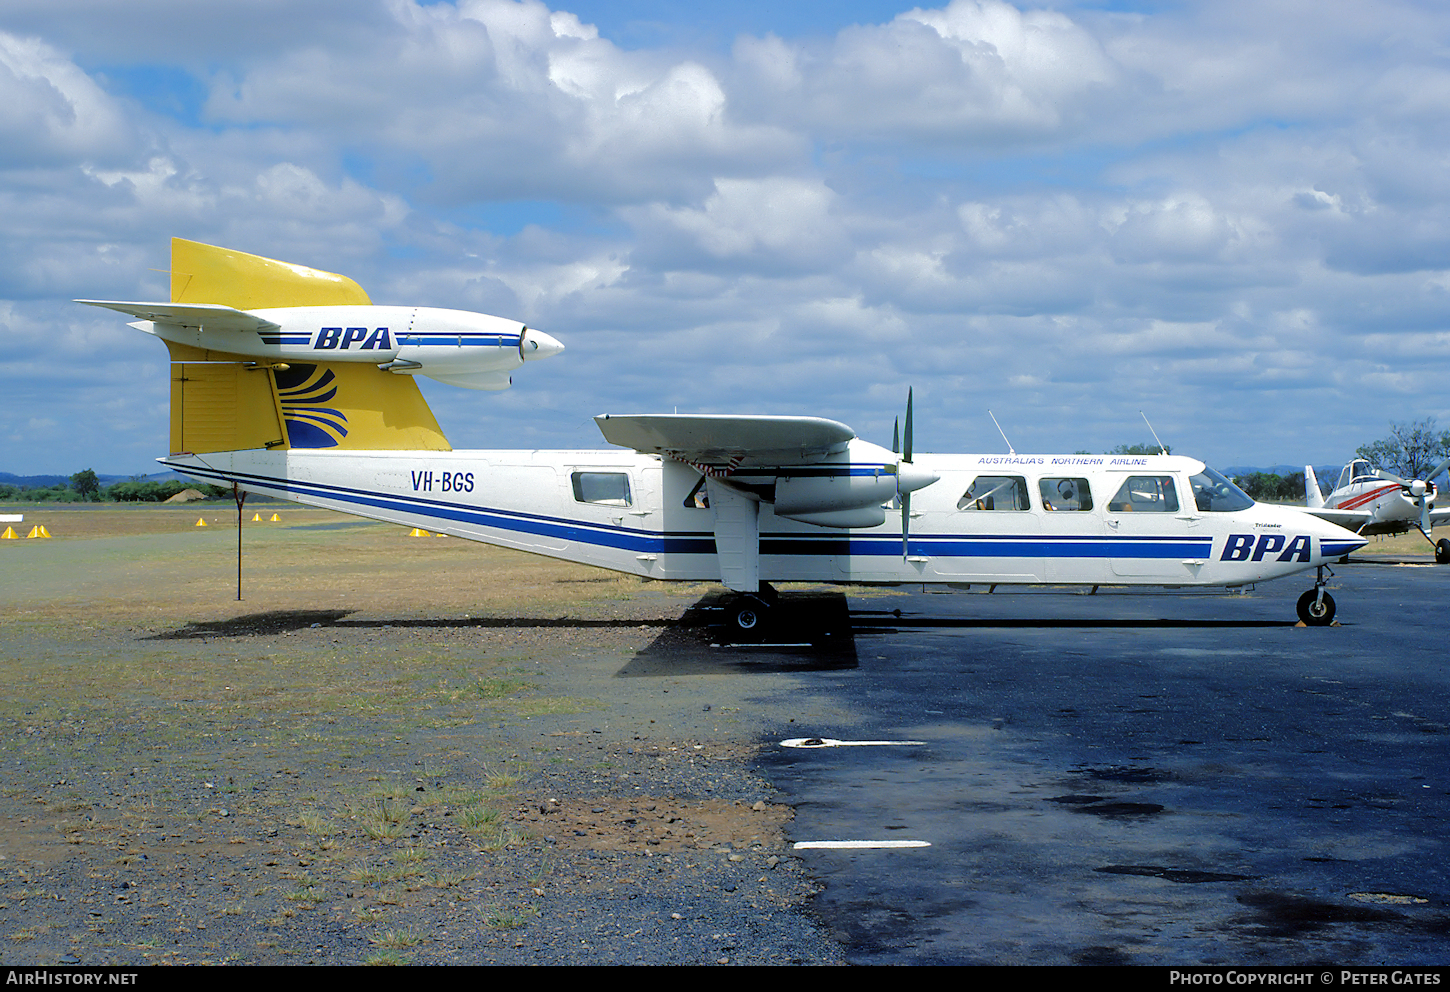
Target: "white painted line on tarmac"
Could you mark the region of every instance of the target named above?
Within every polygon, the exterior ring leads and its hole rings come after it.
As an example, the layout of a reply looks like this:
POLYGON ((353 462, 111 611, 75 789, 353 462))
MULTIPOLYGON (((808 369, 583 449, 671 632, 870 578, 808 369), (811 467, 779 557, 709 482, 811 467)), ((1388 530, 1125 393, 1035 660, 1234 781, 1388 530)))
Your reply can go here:
POLYGON ((923 746, 928 742, 911 740, 893 741, 846 741, 820 737, 788 739, 781 742, 781 746, 793 748, 849 747, 853 746, 923 746))
POLYGON ((793 849, 880 849, 903 848, 919 848, 931 846, 930 842, 918 840, 823 840, 795 842, 793 849))

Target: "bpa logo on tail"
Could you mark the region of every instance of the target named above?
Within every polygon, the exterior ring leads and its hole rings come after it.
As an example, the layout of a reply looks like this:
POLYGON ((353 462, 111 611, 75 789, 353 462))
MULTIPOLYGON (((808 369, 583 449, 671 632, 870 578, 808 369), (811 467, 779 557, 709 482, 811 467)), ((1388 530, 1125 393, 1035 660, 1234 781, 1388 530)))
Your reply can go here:
POLYGON ((1219 561, 1262 561, 1266 555, 1277 554, 1276 561, 1285 562, 1292 560, 1308 564, 1311 560, 1311 539, 1309 535, 1297 535, 1290 540, 1287 535, 1278 533, 1264 533, 1257 536, 1253 534, 1232 534, 1228 537, 1219 561))

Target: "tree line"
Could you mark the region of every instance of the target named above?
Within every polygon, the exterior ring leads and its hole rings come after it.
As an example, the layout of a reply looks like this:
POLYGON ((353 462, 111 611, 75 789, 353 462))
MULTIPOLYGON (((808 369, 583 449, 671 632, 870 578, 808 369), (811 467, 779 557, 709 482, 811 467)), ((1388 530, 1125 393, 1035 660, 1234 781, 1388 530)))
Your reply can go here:
POLYGON ((1390 471, 1407 480, 1419 479, 1450 455, 1450 431, 1438 430, 1435 417, 1431 416, 1422 420, 1403 424, 1391 422, 1391 431, 1389 436, 1356 449, 1355 455, 1370 462, 1373 466, 1390 471))
POLYGON ((211 499, 231 495, 231 489, 179 480, 164 481, 144 480, 139 478, 102 485, 94 470, 86 469, 71 476, 69 482, 48 486, 28 486, 0 483, 0 502, 162 502, 187 489, 196 489, 211 499))

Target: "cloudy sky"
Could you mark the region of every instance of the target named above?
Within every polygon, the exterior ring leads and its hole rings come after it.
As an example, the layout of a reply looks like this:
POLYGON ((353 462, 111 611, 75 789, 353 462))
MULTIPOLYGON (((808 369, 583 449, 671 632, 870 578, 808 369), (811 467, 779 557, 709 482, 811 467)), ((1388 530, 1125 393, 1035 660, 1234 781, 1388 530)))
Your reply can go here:
POLYGON ((475 309, 525 321, 565 341, 565 355, 521 369, 507 393, 470 392, 419 380, 455 447, 599 447, 591 416, 604 412, 796 413, 836 418, 882 444, 914 386, 918 451, 1003 451, 989 408, 1020 452, 1096 450, 1149 440, 1140 409, 1173 448, 1219 464, 1336 463, 1398 421, 1450 414, 1450 6, 1435 3, 1236 0, 1022 4, 965 0, 927 9, 871 0, 734 2, 708 14, 685 2, 324 0, 47 0, 0 0, 0 472, 148 472, 167 446, 166 349, 76 298, 164 299, 172 235, 349 274, 379 303, 475 309))

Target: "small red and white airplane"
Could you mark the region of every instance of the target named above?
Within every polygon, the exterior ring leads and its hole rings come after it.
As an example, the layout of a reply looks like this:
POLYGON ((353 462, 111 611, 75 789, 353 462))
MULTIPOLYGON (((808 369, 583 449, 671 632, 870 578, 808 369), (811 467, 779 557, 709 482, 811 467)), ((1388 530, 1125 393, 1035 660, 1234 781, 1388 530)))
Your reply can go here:
POLYGON ((1356 459, 1344 467, 1337 484, 1328 497, 1323 496, 1311 465, 1305 467, 1306 512, 1365 536, 1405 533, 1412 529, 1418 530, 1434 545, 1436 561, 1441 564, 1450 563, 1450 539, 1442 538, 1437 542, 1430 536, 1433 525, 1450 522, 1450 508, 1432 509, 1439 492, 1433 483, 1426 480, 1435 478, 1450 465, 1450 458, 1426 474, 1426 479, 1406 480, 1382 469, 1373 469, 1368 460, 1356 459))

